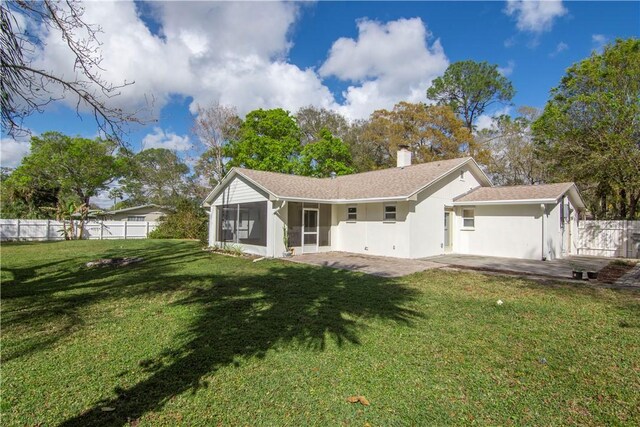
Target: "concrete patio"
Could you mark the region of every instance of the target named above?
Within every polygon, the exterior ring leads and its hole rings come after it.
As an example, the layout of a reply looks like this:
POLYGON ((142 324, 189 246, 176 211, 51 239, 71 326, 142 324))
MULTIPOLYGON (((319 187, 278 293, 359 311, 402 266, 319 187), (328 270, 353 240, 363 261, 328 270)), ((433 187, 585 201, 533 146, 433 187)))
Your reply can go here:
POLYGON ((385 277, 398 277, 435 268, 449 268, 468 269, 500 273, 571 280, 572 276, 572 270, 577 269, 587 271, 598 271, 607 265, 612 259, 594 257, 580 256, 547 261, 451 254, 438 256, 422 259, 408 259, 374 256, 342 252, 319 253, 298 255, 288 259, 294 262, 303 263, 359 272, 385 277))
POLYGON ((600 257, 582 256, 572 256, 567 258, 544 261, 509 258, 477 256, 471 255, 448 254, 427 258, 431 262, 436 262, 454 268, 469 269, 507 273, 541 277, 547 277, 561 279, 572 279, 572 271, 576 269, 586 272, 590 271, 597 272, 610 263, 613 259, 600 257))
POLYGON ((360 272, 383 277, 399 277, 434 268, 440 268, 445 266, 440 263, 430 261, 365 255, 343 252, 326 252, 324 253, 318 253, 297 255, 287 259, 294 262, 303 263, 345 270, 360 272))

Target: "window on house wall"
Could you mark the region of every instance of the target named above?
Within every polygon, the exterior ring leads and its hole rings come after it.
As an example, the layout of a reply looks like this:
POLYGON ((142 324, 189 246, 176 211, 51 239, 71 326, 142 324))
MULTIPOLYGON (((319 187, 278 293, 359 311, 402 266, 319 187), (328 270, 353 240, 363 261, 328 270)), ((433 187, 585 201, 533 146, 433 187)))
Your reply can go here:
POLYGON ((127 219, 127 221, 134 221, 141 222, 145 221, 145 216, 128 216, 127 219))
POLYGON ((357 207, 353 206, 351 206, 347 208, 347 220, 350 221, 356 221, 357 219, 357 207))
POLYGON ((463 227, 466 228, 474 228, 475 226, 475 216, 474 209, 463 209, 462 213, 463 223, 463 227))
POLYGON ((266 246, 266 238, 267 202, 261 202, 234 204, 226 205, 218 207, 218 241, 222 242, 246 244, 260 246, 266 246))
POLYGON ((384 221, 396 221, 396 205, 385 205, 384 208, 384 221))

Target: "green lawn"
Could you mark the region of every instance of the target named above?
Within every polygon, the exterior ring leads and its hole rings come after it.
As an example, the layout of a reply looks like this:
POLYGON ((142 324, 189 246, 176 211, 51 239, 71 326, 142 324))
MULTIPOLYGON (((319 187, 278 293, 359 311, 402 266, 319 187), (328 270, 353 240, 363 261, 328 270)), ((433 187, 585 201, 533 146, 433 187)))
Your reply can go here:
POLYGON ((469 273, 431 271, 395 280, 271 260, 260 262, 209 254, 190 241, 90 241, 2 245, 2 424, 6 426, 41 425, 83 426, 94 425, 317 425, 386 426, 409 425, 638 425, 640 421, 640 294, 627 291, 599 290, 469 273), (120 268, 85 269, 84 263, 99 257, 142 256, 145 262, 120 268), (371 406, 346 403, 347 396, 365 395, 371 406))

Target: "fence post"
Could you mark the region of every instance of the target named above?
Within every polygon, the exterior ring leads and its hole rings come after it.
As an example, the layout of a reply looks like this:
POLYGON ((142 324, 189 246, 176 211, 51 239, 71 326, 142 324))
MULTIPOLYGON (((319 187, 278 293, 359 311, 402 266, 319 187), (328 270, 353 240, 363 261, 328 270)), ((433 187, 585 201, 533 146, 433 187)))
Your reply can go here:
POLYGON ((146 233, 145 238, 148 238, 149 236, 149 230, 150 226, 149 221, 146 221, 146 233))
POLYGON ((100 223, 100 232, 99 239, 102 240, 103 240, 103 238, 104 220, 101 220, 100 223))
POLYGON ((20 238, 21 226, 20 219, 18 219, 17 222, 17 236, 16 238, 19 242, 20 238))
POLYGON ((45 240, 47 241, 51 240, 49 238, 50 222, 50 219, 47 219, 46 229, 46 233, 45 240))
POLYGON ((629 227, 629 221, 625 219, 624 224, 624 231, 623 231, 625 239, 625 258, 630 258, 630 243, 631 239, 629 227))
POLYGON ((124 236, 125 241, 127 238, 127 222, 129 221, 124 221, 124 232, 123 230, 124 236))

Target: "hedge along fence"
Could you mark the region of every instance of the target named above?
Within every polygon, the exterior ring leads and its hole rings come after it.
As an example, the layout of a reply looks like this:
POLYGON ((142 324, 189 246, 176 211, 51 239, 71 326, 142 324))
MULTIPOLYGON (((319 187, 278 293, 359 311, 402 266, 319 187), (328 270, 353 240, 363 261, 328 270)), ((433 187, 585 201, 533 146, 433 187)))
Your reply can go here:
MULTIPOLYGON (((0 241, 34 241, 57 240, 64 240, 64 225, 63 221, 43 220, 0 219, 0 241)), ((160 222, 154 221, 89 221, 84 224, 83 238, 96 240, 111 239, 143 239, 148 237, 149 233, 157 228, 160 222)), ((79 225, 80 221, 75 221, 75 225, 79 225)))
POLYGON ((576 244, 578 255, 589 255, 607 257, 640 258, 640 221, 614 220, 587 220, 579 222, 578 229, 578 234, 576 244))

